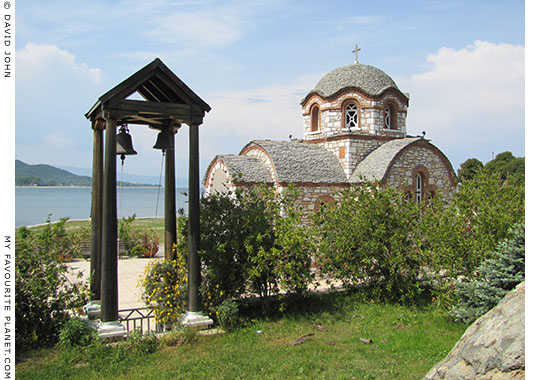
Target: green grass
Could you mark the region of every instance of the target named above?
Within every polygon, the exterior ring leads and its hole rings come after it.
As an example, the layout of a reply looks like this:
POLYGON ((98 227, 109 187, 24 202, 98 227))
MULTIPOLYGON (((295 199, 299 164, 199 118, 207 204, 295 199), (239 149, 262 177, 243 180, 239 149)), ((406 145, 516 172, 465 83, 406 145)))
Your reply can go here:
POLYGON ((421 307, 409 307, 392 304, 377 304, 368 302, 359 294, 334 293, 314 295, 302 300, 293 300, 284 314, 277 312, 277 304, 267 303, 264 308, 243 308, 243 314, 247 321, 244 327, 227 334, 208 336, 198 336, 178 346, 161 348, 151 354, 142 354, 135 350, 127 352, 101 345, 97 348, 67 351, 59 348, 36 351, 19 361, 16 368, 17 379, 154 379, 360 379, 419 379, 437 362, 444 358, 465 330, 465 325, 452 322, 443 312, 433 306, 421 307), (313 339, 299 345, 289 345, 292 339, 313 332, 313 339), (360 338, 373 339, 373 344, 364 344, 360 338), (321 325, 327 328, 326 332, 319 331, 314 325, 321 325))
MULTIPOLYGON (((137 218, 131 223, 130 227, 136 230, 146 230, 151 229, 155 231, 159 238, 160 244, 164 242, 164 218, 137 218)), ((90 220, 68 220, 65 225, 65 230, 70 233, 80 233, 84 240, 90 240, 91 224, 90 220)), ((30 230, 37 232, 41 231, 46 227, 43 225, 29 227, 30 230)))

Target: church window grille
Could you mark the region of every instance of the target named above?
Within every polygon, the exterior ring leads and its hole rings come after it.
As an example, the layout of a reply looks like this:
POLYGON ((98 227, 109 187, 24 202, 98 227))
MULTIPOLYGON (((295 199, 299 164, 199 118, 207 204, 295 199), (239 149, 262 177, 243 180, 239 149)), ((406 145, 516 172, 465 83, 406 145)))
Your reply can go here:
POLYGON ((421 174, 417 174, 416 177, 415 195, 415 199, 417 203, 420 203, 422 201, 423 187, 423 179, 421 174))
POLYGON ((314 106, 311 111, 311 131, 314 132, 318 131, 319 129, 319 108, 318 106, 314 106))
POLYGON ((390 106, 388 104, 385 108, 384 113, 384 127, 388 129, 391 129, 392 127, 392 111, 390 106))
POLYGON ((358 108, 356 104, 354 103, 349 103, 345 108, 345 128, 349 129, 358 127, 358 108))

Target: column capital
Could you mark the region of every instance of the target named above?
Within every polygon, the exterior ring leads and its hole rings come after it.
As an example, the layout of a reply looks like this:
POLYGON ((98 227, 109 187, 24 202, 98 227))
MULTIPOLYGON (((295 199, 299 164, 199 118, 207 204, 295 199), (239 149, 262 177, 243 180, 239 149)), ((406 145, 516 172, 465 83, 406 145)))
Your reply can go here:
POLYGON ((98 118, 94 120, 93 119, 91 128, 94 130, 99 130, 103 131, 105 129, 106 125, 106 120, 102 118, 98 118))

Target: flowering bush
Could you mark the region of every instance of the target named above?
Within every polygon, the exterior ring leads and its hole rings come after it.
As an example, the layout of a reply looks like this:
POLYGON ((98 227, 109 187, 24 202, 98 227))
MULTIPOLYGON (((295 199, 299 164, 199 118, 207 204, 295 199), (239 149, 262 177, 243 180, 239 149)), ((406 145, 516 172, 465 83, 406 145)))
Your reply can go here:
POLYGON ((78 274, 80 280, 73 282, 69 279, 67 266, 62 263, 62 258, 76 253, 77 245, 64 229, 67 218, 62 219, 57 223, 51 224, 49 215, 46 226, 43 230, 31 230, 25 227, 18 228, 16 235, 16 258, 15 264, 16 274, 15 288, 16 296, 15 310, 16 322, 16 349, 22 351, 55 344, 58 340, 59 334, 63 326, 69 319, 69 310, 82 307, 89 299, 88 285, 81 280, 82 273, 78 274))
POLYGON ((175 260, 158 260, 150 262, 146 267, 144 277, 141 283, 143 293, 142 298, 147 305, 152 307, 156 318, 156 322, 164 324, 173 323, 180 319, 186 308, 187 288, 187 270, 185 261, 180 254, 175 260))

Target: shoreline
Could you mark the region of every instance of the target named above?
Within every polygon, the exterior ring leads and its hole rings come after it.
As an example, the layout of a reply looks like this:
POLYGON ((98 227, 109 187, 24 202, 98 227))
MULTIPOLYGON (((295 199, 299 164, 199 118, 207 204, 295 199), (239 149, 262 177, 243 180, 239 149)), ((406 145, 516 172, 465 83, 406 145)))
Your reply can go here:
MULTIPOLYGON (((15 188, 45 188, 49 189, 60 188, 87 188, 91 189, 93 187, 91 186, 78 186, 74 185, 66 186, 61 186, 57 185, 53 186, 42 186, 22 185, 16 185, 15 188)), ((154 188, 165 187, 163 186, 155 185, 151 186, 145 185, 137 186, 139 185, 121 186, 117 185, 117 188, 121 188, 119 187, 126 188, 154 188)), ((178 188, 183 188, 181 187, 175 187, 178 188)))

